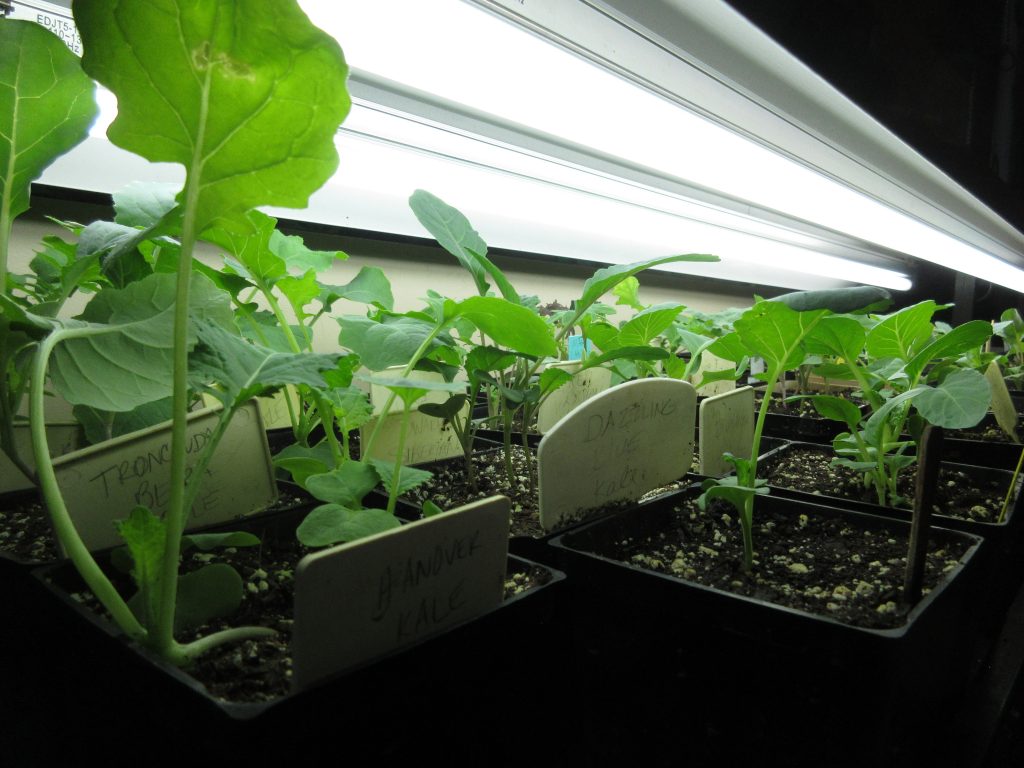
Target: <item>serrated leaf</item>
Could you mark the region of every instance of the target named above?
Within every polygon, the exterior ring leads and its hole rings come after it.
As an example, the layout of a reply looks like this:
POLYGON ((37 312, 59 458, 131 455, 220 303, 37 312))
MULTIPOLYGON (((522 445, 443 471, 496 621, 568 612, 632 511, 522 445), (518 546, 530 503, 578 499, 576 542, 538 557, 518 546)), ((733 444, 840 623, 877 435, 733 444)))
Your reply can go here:
POLYGON ((546 368, 540 375, 539 383, 541 391, 545 395, 558 389, 572 380, 572 374, 561 368, 546 368))
POLYGON ((132 510, 128 518, 115 522, 118 533, 124 541, 132 560, 131 574, 138 590, 136 597, 136 604, 133 609, 145 627, 155 627, 165 544, 167 531, 165 522, 144 507, 139 506, 132 510))
POLYGON ((271 235, 269 243, 270 250, 281 259, 289 269, 301 273, 311 270, 316 274, 327 270, 337 262, 348 258, 347 254, 342 251, 319 251, 308 248, 301 237, 285 235, 276 229, 271 235))
POLYGON ((129 184, 113 195, 115 215, 114 220, 117 224, 129 227, 147 229, 159 223, 176 205, 175 197, 177 190, 174 184, 136 181, 129 184))
POLYGON ((738 332, 733 331, 715 340, 706 350, 717 357, 736 363, 738 363, 750 356, 747 349, 738 332))
POLYGON ((686 306, 682 304, 659 304, 640 312, 623 325, 619 332, 619 337, 618 341, 620 346, 642 346, 648 344, 667 329, 686 306))
MULTIPOLYGON (((144 404, 171 396, 173 310, 175 301, 175 275, 154 274, 123 289, 106 289, 95 296, 81 316, 87 323, 69 320, 68 327, 92 328, 97 334, 88 337, 71 339, 57 345, 51 358, 50 375, 57 390, 71 403, 91 406, 105 411, 127 411, 144 404)), ((199 274, 191 277, 190 308, 196 318, 232 322, 227 296, 199 274)))
POLYGON ((645 309, 644 305, 640 303, 638 294, 639 290, 639 282, 636 277, 631 276, 624 280, 612 289, 612 293, 617 297, 615 304, 628 306, 638 311, 645 309))
MULTIPOLYGON (((434 476, 431 472, 413 467, 403 466, 400 470, 397 493, 399 495, 403 494, 430 480, 434 476)), ((381 479, 381 484, 390 491, 394 475, 394 462, 377 459, 368 459, 381 479)))
POLYGON ((336 504, 326 504, 313 509, 296 530, 296 536, 302 544, 312 547, 322 547, 344 542, 352 541, 401 526, 400 521, 385 510, 375 509, 349 509, 336 504))
POLYGON ((217 218, 228 217, 261 205, 304 207, 310 194, 330 178, 339 164, 333 136, 351 106, 346 86, 347 67, 337 41, 313 25, 295 2, 254 0, 243 5, 219 3, 198 5, 182 0, 140 1, 112 4, 102 0, 82 0, 73 6, 74 18, 84 44, 83 69, 117 96, 118 114, 106 133, 114 144, 154 162, 170 162, 185 165, 188 186, 195 188, 196 231, 202 231, 217 218))
POLYGON ((936 311, 943 308, 931 300, 927 300, 886 316, 867 333, 866 348, 870 356, 875 359, 890 358, 898 358, 907 361, 911 360, 915 353, 931 339, 933 330, 931 319, 936 311))
POLYGON ((286 262, 271 249, 271 241, 276 232, 277 219, 254 209, 239 217, 221 219, 211 223, 202 233, 202 239, 218 246, 228 253, 230 258, 226 259, 228 270, 268 290, 288 274, 286 262))
POLYGON ((380 476, 373 465, 359 461, 350 460, 328 473, 310 476, 303 485, 311 494, 319 500, 351 508, 361 507, 363 498, 379 483, 380 476))
POLYGON ((527 308, 498 297, 476 296, 457 303, 457 314, 471 321, 486 335, 498 344, 520 353, 537 357, 553 356, 558 353, 551 327, 538 314, 527 308))
MULTIPOLYGON (((338 319, 341 329, 339 340, 341 345, 357 354, 365 367, 374 371, 408 363, 422 344, 434 330, 434 324, 408 316, 387 317, 385 322, 379 322, 360 316, 345 316, 338 319)), ((443 342, 436 339, 429 345, 432 349, 443 342)))
MULTIPOLYGON (((5 20, 0 26, 0 222, 1 254, 6 258, 6 226, 29 207, 30 186, 54 160, 84 140, 99 111, 94 98, 94 84, 82 71, 78 59, 58 37, 38 24, 25 20, 5 20)), ((7 269, 4 262, 0 267, 0 275, 7 269)))
MULTIPOLYGON (((769 370, 785 370, 795 368, 803 362, 807 354, 803 342, 821 319, 827 314, 829 310, 815 310, 800 312, 791 309, 783 303, 770 301, 761 301, 742 315, 735 323, 735 328, 743 345, 751 356, 758 356, 765 360, 769 370)), ((717 345, 708 348, 714 354, 718 354, 715 350, 717 345)))
POLYGON ((306 353, 281 353, 251 343, 238 336, 228 333, 216 324, 204 322, 196 324, 198 342, 189 359, 189 378, 194 386, 212 394, 227 406, 234 407, 268 390, 289 384, 322 387, 324 382, 321 372, 336 367, 338 355, 306 353))

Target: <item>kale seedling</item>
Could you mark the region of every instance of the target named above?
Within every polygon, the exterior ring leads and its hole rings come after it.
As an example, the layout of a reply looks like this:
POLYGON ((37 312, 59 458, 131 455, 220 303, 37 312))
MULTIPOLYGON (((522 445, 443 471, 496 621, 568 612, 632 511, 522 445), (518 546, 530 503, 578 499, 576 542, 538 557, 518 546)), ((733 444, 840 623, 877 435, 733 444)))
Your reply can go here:
POLYGON ((118 115, 107 131, 110 141, 153 162, 176 162, 185 167, 185 183, 161 225, 180 235, 180 251, 173 272, 158 272, 121 290, 98 294, 81 320, 60 321, 23 314, 17 322, 43 336, 34 363, 31 405, 34 450, 42 488, 58 536, 77 569, 122 630, 175 664, 184 664, 217 644, 270 632, 261 627, 230 628, 182 645, 173 637, 186 595, 230 596, 239 583, 223 569, 199 571, 201 586, 179 591, 178 567, 187 517, 205 466, 233 411, 251 397, 288 384, 322 385, 320 371, 335 364, 335 356, 285 355, 247 343, 236 333, 225 293, 192 269, 194 245, 204 231, 238 220, 256 205, 302 206, 338 166, 333 136, 349 109, 344 56, 334 40, 312 25, 294 1, 278 0, 205 5, 167 0, 161 2, 78 0, 73 9, 84 47, 83 69, 109 88, 118 99, 118 115), (118 527, 131 552, 140 597, 133 608, 115 589, 83 545, 65 507, 53 473, 42 428, 43 385, 48 370, 68 401, 119 411, 171 394, 172 421, 170 504, 162 518, 139 506, 118 527), (190 474, 186 458, 188 404, 196 386, 209 390, 225 405, 214 437, 190 474))

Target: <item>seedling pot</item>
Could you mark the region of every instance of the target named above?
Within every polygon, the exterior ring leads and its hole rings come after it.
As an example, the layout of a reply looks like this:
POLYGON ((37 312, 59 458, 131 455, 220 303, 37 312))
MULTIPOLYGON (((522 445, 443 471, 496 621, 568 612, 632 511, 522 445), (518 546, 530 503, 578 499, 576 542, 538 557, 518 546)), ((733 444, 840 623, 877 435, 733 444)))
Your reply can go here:
MULTIPOLYGON (((762 754, 779 754, 791 765, 890 765, 931 714, 955 701, 972 674, 971 648, 975 638, 962 619, 965 600, 977 583, 975 560, 982 539, 961 532, 935 530, 935 537, 960 539, 970 547, 946 578, 910 611, 905 625, 892 629, 865 629, 844 624, 828 617, 783 607, 752 597, 744 597, 619 561, 614 555, 621 541, 661 535, 670 528, 675 503, 700 493, 693 488, 559 535, 550 542, 576 587, 573 623, 580 656, 592 661, 598 683, 583 695, 592 708, 586 720, 592 725, 596 751, 619 757, 617 744, 638 728, 650 739, 650 757, 667 754, 672 744, 688 744, 688 758, 730 764, 762 754), (636 680, 644 680, 651 692, 642 702, 628 696, 636 680), (628 697, 628 708, 616 704, 620 696, 628 697)), ((759 499, 755 515, 766 510, 841 518, 858 529, 882 530, 905 542, 910 532, 907 523, 792 500, 767 497, 759 499)))
MULTIPOLYGON (((16 746, 43 755, 42 763, 70 754, 88 737, 115 722, 128 750, 143 750, 155 742, 178 752, 173 758, 192 756, 200 745, 223 745, 236 761, 322 759, 325 739, 315 734, 337 734, 346 760, 411 759, 448 727, 455 730, 445 748, 467 759, 489 741, 516 751, 514 732, 505 727, 503 713, 530 705, 539 670, 567 645, 561 641, 544 648, 530 639, 538 635, 559 637, 563 630, 564 573, 509 556, 508 571, 536 568, 545 573, 546 583, 509 598, 491 612, 417 644, 342 673, 331 675, 299 691, 257 702, 228 702, 211 694, 185 670, 172 666, 125 638, 109 622, 76 602, 70 594, 81 587, 77 574, 66 565, 45 567, 34 574, 52 602, 62 604, 61 623, 45 636, 55 638, 38 655, 52 658, 54 671, 45 675, 43 687, 23 683, 15 689, 26 712, 25 723, 64 722, 64 726, 39 746, 20 741, 16 746), (73 660, 55 653, 74 637, 76 650, 73 660), (395 720, 397 711, 416 712, 400 725, 395 720)), ((292 535, 301 514, 290 513, 264 522, 263 534, 292 535)))
MULTIPOLYGON (((978 567, 985 575, 986 588, 972 600, 972 608, 988 626, 1000 621, 1024 575, 1024 527, 1021 523, 1020 479, 1017 480, 1005 520, 988 522, 953 516, 946 510, 937 510, 934 517, 935 525, 983 537, 987 545, 978 557, 978 567)), ((888 507, 856 500, 798 490, 770 483, 773 494, 812 503, 825 503, 837 507, 896 520, 908 521, 912 518, 910 509, 888 507)), ((1013 478, 1012 471, 979 464, 987 457, 982 450, 977 456, 979 465, 946 461, 941 464, 943 469, 964 472, 981 487, 990 482, 1001 489, 1000 499, 1005 495, 1013 478)), ((773 461, 784 461, 789 452, 803 449, 830 454, 830 449, 823 446, 797 442, 792 442, 772 455, 762 467, 762 471, 768 471, 773 461)))

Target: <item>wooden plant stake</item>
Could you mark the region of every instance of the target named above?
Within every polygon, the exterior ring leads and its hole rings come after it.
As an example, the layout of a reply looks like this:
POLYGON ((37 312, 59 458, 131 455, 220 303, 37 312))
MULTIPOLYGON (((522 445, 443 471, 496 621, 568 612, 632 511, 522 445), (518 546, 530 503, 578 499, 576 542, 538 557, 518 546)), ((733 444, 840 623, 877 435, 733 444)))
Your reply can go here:
POLYGON ((932 510, 937 488, 939 471, 942 456, 943 434, 942 427, 925 426, 921 439, 914 498, 913 515, 903 593, 904 602, 910 607, 921 599, 921 589, 932 510))

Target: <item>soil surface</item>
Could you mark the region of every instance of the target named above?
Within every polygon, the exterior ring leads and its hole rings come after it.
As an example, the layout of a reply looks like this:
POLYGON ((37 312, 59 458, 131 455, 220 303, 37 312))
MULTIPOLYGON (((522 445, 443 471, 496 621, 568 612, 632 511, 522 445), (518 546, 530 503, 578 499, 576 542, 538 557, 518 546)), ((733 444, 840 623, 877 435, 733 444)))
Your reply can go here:
MULTIPOLYGON (((505 466, 503 449, 476 452, 472 458, 477 487, 472 487, 468 479, 464 460, 460 457, 421 467, 435 473, 433 478, 402 497, 402 501, 419 508, 425 500, 430 500, 443 509, 449 509, 497 494, 507 496, 512 503, 510 536, 527 536, 537 538, 547 535, 540 523, 539 497, 536 490, 531 491, 529 480, 532 473, 535 488, 537 473, 535 451, 526 452, 520 446, 513 446, 512 459, 514 484, 510 484, 505 466)), ((644 500, 688 484, 693 481, 684 477, 677 482, 651 491, 643 496, 644 500)), ((620 502, 601 507, 601 514, 630 506, 636 502, 620 502)), ((582 510, 579 519, 599 514, 593 510, 582 510)), ((698 460, 696 453, 690 471, 697 472, 698 460)))
MULTIPOLYGON (((761 463, 759 467, 759 475, 767 479, 770 485, 824 496, 830 496, 877 504, 879 499, 873 487, 865 487, 862 475, 849 468, 831 465, 833 451, 827 446, 791 446, 761 463)), ((997 521, 1009 486, 1009 473, 997 473, 992 477, 947 466, 940 469, 939 482, 933 513, 989 523, 997 521)), ((911 466, 900 473, 898 488, 903 499, 898 506, 910 509, 917 467, 911 466)))
MULTIPOLYGON (((187 671, 216 698, 234 702, 267 702, 286 695, 290 691, 292 662, 290 644, 293 619, 294 571, 300 559, 312 550, 298 543, 293 535, 279 535, 294 530, 294 524, 272 532, 273 520, 268 517, 267 528, 261 531, 258 526, 254 531, 262 540, 260 547, 244 547, 185 553, 181 568, 183 573, 211 563, 228 563, 242 576, 244 587, 242 604, 236 613, 226 619, 209 622, 196 630, 179 634, 178 641, 185 642, 229 627, 260 626, 275 629, 276 635, 220 646, 202 657, 187 671)), ((510 561, 504 595, 506 600, 550 581, 551 572, 541 567, 526 566, 510 561)), ((73 600, 100 614, 105 613, 89 591, 71 591, 73 600)), ((127 575, 114 571, 112 567, 106 569, 122 594, 129 595, 135 590, 127 575)))
MULTIPOLYGON (((754 565, 750 573, 742 570, 743 541, 735 510, 729 504, 715 500, 704 513, 693 498, 675 503, 670 524, 652 535, 618 540, 614 557, 632 565, 734 593, 817 614, 862 627, 885 628, 903 625, 909 609, 900 602, 906 560, 908 529, 896 535, 887 528, 868 528, 841 517, 755 509, 754 527, 754 565)), ((924 581, 926 593, 934 589, 946 573, 954 569, 967 549, 967 542, 939 534, 929 542, 924 581)))

